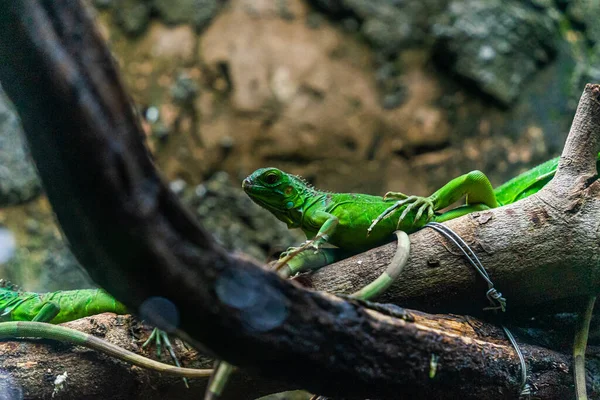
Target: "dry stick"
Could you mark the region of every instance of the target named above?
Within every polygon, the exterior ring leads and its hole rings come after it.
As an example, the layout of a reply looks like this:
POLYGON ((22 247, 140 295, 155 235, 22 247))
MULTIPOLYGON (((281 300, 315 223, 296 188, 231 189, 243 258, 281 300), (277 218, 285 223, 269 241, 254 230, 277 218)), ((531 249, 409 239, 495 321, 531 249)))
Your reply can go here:
MULTIPOLYGON (((157 296, 170 300, 179 312, 179 328, 222 359, 315 392, 346 397, 396 398, 399 392, 418 397, 502 398, 498 385, 510 380, 508 371, 515 360, 511 351, 480 339, 468 342, 443 330, 429 330, 426 323, 434 317, 426 315, 420 323, 403 321, 370 308, 370 304, 341 300, 329 295, 303 290, 246 261, 235 259, 215 244, 208 232, 200 229, 157 175, 141 139, 143 135, 116 74, 110 55, 78 2, 70 0, 0 2, 0 59, 0 80, 19 111, 46 191, 63 229, 80 261, 94 279, 132 309, 157 296), (433 382, 419 373, 434 352, 442 365, 433 382), (489 365, 490 353, 496 362, 489 365)), ((531 222, 526 209, 515 205, 490 213, 498 218, 487 225, 481 223, 477 233, 486 244, 499 244, 489 237, 504 233, 502 254, 520 255, 521 264, 558 266, 551 252, 536 254, 535 260, 519 254, 519 234, 529 230, 500 217, 509 209, 526 225, 531 222)), ((577 290, 584 293, 598 287, 598 276, 580 275, 582 254, 598 254, 598 244, 581 235, 569 251, 560 255, 563 262, 575 266, 560 284, 568 288, 574 278, 585 284, 577 290)), ((558 248, 558 230, 550 224, 540 223, 531 236, 542 246, 547 243, 558 248)), ((431 237, 416 234, 412 240, 415 251, 427 244, 445 259, 448 253, 431 237)), ((572 221, 579 223, 598 219, 589 196, 572 221)), ((470 218, 461 218, 451 227, 464 237, 468 237, 470 218)), ((513 264, 493 256, 484 260, 492 275, 492 266, 513 264)), ((559 393, 567 384, 555 376, 549 386, 559 393)), ((167 317, 156 310, 153 320, 158 325, 167 317)), ((525 281, 512 287, 531 293, 525 281)), ((566 193, 564 189, 552 204, 560 205, 566 193)), ((454 293, 474 293, 467 284, 454 293)), ((591 94, 589 85, 581 99, 585 103, 591 94)), ((576 294, 573 287, 562 292, 563 297, 576 294)), ((562 214, 546 206, 549 217, 562 214)), ((551 393, 540 391, 535 396, 549 398, 551 393)), ((596 189, 595 184, 570 189, 596 189)), ((536 293, 555 294, 546 287, 536 293)), ((548 285, 548 274, 538 282, 548 285)), ((547 203, 550 197, 539 196, 547 203)), ((585 120, 591 115, 578 115, 585 120)))

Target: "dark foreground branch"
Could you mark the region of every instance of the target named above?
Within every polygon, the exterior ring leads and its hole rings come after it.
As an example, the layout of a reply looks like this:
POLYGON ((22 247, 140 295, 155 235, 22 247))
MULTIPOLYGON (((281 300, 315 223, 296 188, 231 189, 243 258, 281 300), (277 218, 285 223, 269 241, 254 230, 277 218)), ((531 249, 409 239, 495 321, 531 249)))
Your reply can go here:
MULTIPOLYGON (((206 380, 190 379, 190 389, 185 389, 180 379, 164 376, 117 361, 92 350, 46 341, 37 343, 23 342, 0 342, 0 373, 9 374, 12 390, 23 390, 24 397, 32 399, 50 398, 56 389, 55 378, 66 373, 66 385, 61 391, 62 398, 89 398, 100 395, 104 398, 158 398, 197 399, 204 393, 206 380)), ((410 357, 422 357, 419 368, 410 372, 415 379, 437 386, 437 381, 450 370, 462 375, 472 368, 485 368, 491 382, 495 381, 504 398, 514 397, 520 378, 519 363, 514 351, 498 327, 473 318, 443 315, 431 315, 414 312, 415 335, 433 337, 438 344, 428 348, 429 354, 411 354, 410 357), (473 358, 473 353, 481 353, 481 357, 473 358)), ((536 397, 544 399, 568 398, 573 389, 570 371, 570 355, 523 343, 522 350, 527 358, 528 368, 534 372, 531 382, 537 386, 536 397)), ((125 349, 139 353, 142 339, 131 336, 140 326, 131 317, 104 314, 79 320, 64 325, 102 338, 125 349)), ((231 380, 224 395, 224 400, 252 400, 269 393, 292 389, 289 385, 264 379, 239 371, 231 380)), ((177 346, 179 356, 185 367, 204 368, 212 364, 211 360, 193 351, 183 351, 183 346, 177 346)), ((471 381, 472 396, 488 396, 487 389, 480 389, 481 381, 471 381)), ((445 394, 427 391, 436 398, 453 398, 451 393, 445 394)), ((406 396, 412 398, 426 397, 407 388, 406 396)), ((416 340, 412 334, 398 340, 416 340)), ((154 352, 147 350, 144 355, 154 358, 154 352)), ((445 387, 441 386, 435 390, 443 391, 445 387)))
MULTIPOLYGON (((141 310, 154 325, 177 325, 180 333, 224 360, 294 387, 304 387, 314 392, 349 398, 396 398, 399 392, 414 398, 503 398, 516 396, 518 383, 514 380, 516 365, 513 353, 505 344, 483 353, 484 343, 457 335, 440 342, 439 333, 418 321, 408 322, 370 309, 360 303, 302 289, 246 261, 233 258, 215 244, 210 235, 196 224, 160 179, 144 146, 138 122, 117 77, 112 59, 78 2, 67 0, 24 0, 0 2, 0 80, 20 113, 29 143, 49 198, 75 254, 96 281, 133 310, 141 310), (444 366, 431 381, 426 369, 434 352, 444 366), (165 298, 175 307, 162 307, 165 298)), ((556 298, 588 292, 600 287, 597 270, 589 268, 591 254, 600 254, 596 230, 580 230, 599 220, 597 183, 574 181, 571 187, 556 187, 559 196, 541 195, 533 200, 535 212, 517 205, 453 222, 453 227, 468 239, 481 238, 489 269, 507 268, 506 280, 514 292, 526 292, 529 300, 540 303, 544 293, 561 293, 556 298), (543 268, 550 275, 536 274, 533 282, 520 265, 543 268)), ((438 250, 430 264, 462 263, 431 231, 413 235, 413 264, 427 241, 438 250)), ((438 303, 449 293, 459 298, 472 295, 472 285, 438 288, 438 303)), ((539 398, 561 398, 565 394, 556 386, 553 393, 534 393, 539 398)), ((590 112, 580 115, 597 132, 598 122, 590 112)), ((597 97, 590 85, 583 95, 584 102, 597 97)), ((561 376, 555 377, 559 385, 567 386, 561 376)), ((434 273, 429 265, 422 273, 434 273)))

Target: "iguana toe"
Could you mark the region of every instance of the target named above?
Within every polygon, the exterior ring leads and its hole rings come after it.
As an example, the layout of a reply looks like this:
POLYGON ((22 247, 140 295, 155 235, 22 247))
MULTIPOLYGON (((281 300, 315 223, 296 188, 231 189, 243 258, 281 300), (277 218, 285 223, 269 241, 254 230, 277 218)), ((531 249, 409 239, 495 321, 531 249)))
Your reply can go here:
POLYGON ((385 200, 392 200, 390 199, 402 200, 407 199, 409 196, 403 193, 399 192, 392 192, 390 191, 386 193, 383 198, 385 200))

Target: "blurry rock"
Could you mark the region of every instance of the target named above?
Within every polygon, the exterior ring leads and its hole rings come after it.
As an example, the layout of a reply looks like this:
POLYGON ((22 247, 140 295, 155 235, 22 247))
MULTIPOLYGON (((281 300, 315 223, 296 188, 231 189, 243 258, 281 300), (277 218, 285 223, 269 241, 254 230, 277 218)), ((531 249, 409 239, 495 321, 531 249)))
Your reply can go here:
POLYGON ((282 251, 293 245, 301 243, 305 238, 301 232, 288 230, 286 225, 278 220, 274 216, 251 201, 241 188, 241 183, 233 184, 226 172, 217 172, 208 180, 195 188, 190 188, 183 196, 184 202, 193 209, 204 227, 226 248, 231 251, 238 251, 250 255, 260 261, 264 261, 275 253, 282 251))
POLYGON ((112 0, 94 0, 93 3, 94 6, 100 9, 107 8, 111 6, 112 4, 112 0))
POLYGON ((317 28, 308 27, 305 20, 312 11, 301 1, 287 1, 296 18, 292 22, 276 17, 275 2, 254 2, 251 15, 246 1, 232 0, 200 39, 200 55, 205 67, 204 72, 213 88, 218 80, 230 83, 226 103, 222 103, 223 96, 207 93, 215 89, 200 90, 201 98, 198 103, 202 117, 202 135, 206 140, 207 148, 215 148, 224 136, 232 137, 235 145, 227 159, 214 157, 219 152, 209 151, 206 158, 213 156, 215 168, 245 175, 258 167, 276 166, 293 173, 308 173, 317 185, 327 182, 326 190, 346 191, 350 188, 372 188, 375 193, 380 193, 382 179, 373 180, 368 174, 354 174, 350 180, 328 179, 328 174, 339 176, 341 168, 363 171, 367 161, 389 159, 391 150, 387 143, 393 138, 404 138, 405 148, 419 146, 424 142, 447 143, 448 127, 443 114, 424 130, 420 110, 437 98, 439 91, 437 84, 413 66, 421 62, 416 56, 407 62, 382 58, 380 78, 374 79, 372 52, 363 42, 353 39, 327 21, 317 28), (417 136, 406 137, 407 132, 418 132, 417 136))
POLYGON ((332 17, 341 19, 342 18, 352 14, 352 10, 347 6, 345 0, 310 0, 310 2, 316 7, 332 16, 332 17))
POLYGON ((355 18, 362 23, 361 32, 376 50, 383 51, 388 54, 394 54, 409 45, 423 42, 426 38, 431 20, 444 11, 449 0, 428 0, 418 1, 396 0, 311 0, 312 4, 334 18, 346 21, 351 17, 355 18))
POLYGON ((119 2, 113 9, 117 23, 122 28, 124 32, 133 36, 140 34, 146 29, 149 23, 152 8, 150 2, 145 0, 124 0, 119 2))
POLYGON ((34 198, 41 193, 42 187, 35 168, 29 156, 19 119, 10 105, 9 107, 9 101, 0 87, 0 207, 18 204, 26 202, 34 198))
POLYGON ((198 85, 195 80, 191 79, 187 74, 181 73, 177 76, 174 84, 171 88, 171 95, 175 103, 182 106, 193 106, 193 103, 198 93, 199 89, 198 85))
POLYGON ((194 25, 196 29, 200 30, 206 27, 219 10, 219 0, 154 0, 154 6, 163 21, 169 24, 188 23, 194 25))
POLYGON ((61 240, 54 243, 47 251, 42 261, 43 265, 40 277, 40 288, 35 290, 51 291, 62 290, 71 290, 89 288, 95 287, 94 283, 85 270, 79 263, 66 243, 61 240))
POLYGON ((136 57, 142 57, 148 55, 154 58, 156 65, 152 65, 151 69, 158 69, 164 63, 169 63, 180 62, 186 65, 194 62, 197 41, 197 37, 192 28, 184 25, 172 27, 156 22, 152 22, 147 34, 143 38, 137 51, 136 57))
POLYGON ((548 15, 514 1, 489 0, 489 1, 470 0, 452 2, 433 30, 437 38, 433 56, 441 68, 448 69, 460 77, 472 83, 480 90, 506 106, 514 102, 527 79, 540 68, 553 58, 557 49, 557 27, 548 15))
POLYGON ((567 16, 576 24, 584 27, 586 36, 591 42, 596 44, 600 43, 600 26, 598 23, 600 16, 600 2, 587 0, 571 0, 566 10, 567 16))
POLYGON ((340 19, 343 28, 349 32, 359 31, 375 51, 377 72, 376 77, 379 91, 380 105, 385 109, 389 110, 399 107, 405 100, 407 96, 407 87, 401 83, 401 77, 398 73, 390 74, 390 67, 397 69, 397 56, 402 50, 429 42, 429 33, 432 22, 436 19, 437 15, 444 12, 449 0, 431 0, 417 1, 395 0, 313 0, 312 3, 319 9, 336 19, 340 19), (382 70, 389 72, 382 74, 382 70))
POLYGON ((20 284, 28 290, 41 291, 50 291, 72 289, 79 289, 93 286, 92 281, 72 254, 57 225, 50 206, 42 195, 39 199, 18 207, 13 207, 3 210, 5 221, 4 225, 14 233, 16 244, 13 256, 5 263, 1 265, 0 276, 7 279, 20 284))
POLYGON ((17 282, 28 290, 42 292, 61 290, 71 290, 95 287, 92 280, 77 261, 66 244, 61 241, 45 241, 46 248, 32 247, 27 243, 16 249, 14 255, 4 266, 3 275, 12 281, 17 282))

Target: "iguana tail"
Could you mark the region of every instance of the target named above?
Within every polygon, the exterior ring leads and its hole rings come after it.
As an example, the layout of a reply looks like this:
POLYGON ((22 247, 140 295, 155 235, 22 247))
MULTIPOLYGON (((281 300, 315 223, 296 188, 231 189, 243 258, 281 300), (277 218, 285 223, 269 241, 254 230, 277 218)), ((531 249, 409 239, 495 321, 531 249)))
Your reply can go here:
MULTIPOLYGON (((560 157, 557 157, 541 164, 519 175, 494 189, 494 193, 499 204, 504 205, 510 204, 529 196, 537 192, 553 178, 557 168, 560 157)), ((597 159, 597 169, 600 168, 600 152, 597 159)))
POLYGON ((202 378, 209 377, 213 371, 212 369, 196 369, 176 367, 149 359, 124 349, 91 335, 72 329, 56 325, 46 323, 25 321, 0 322, 0 339, 31 338, 40 338, 56 340, 62 342, 67 342, 96 350, 114 357, 133 365, 152 370, 168 375, 191 378, 202 378))

